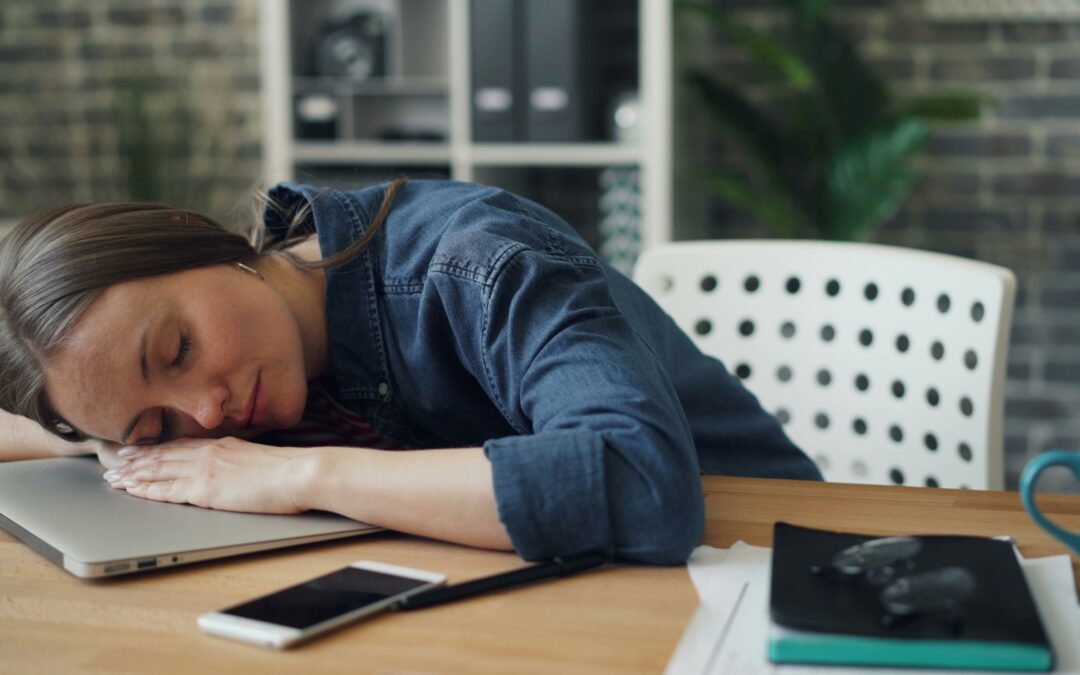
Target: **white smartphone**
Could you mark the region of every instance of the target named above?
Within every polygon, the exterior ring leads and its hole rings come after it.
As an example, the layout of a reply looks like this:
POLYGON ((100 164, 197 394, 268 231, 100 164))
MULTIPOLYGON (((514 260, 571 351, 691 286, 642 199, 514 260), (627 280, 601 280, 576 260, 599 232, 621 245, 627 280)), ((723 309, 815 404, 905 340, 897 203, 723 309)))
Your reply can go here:
POLYGON ((350 622, 388 609, 402 598, 417 594, 446 583, 446 575, 371 561, 358 561, 345 568, 217 612, 208 613, 198 617, 198 625, 204 632, 261 646, 282 649, 350 622))

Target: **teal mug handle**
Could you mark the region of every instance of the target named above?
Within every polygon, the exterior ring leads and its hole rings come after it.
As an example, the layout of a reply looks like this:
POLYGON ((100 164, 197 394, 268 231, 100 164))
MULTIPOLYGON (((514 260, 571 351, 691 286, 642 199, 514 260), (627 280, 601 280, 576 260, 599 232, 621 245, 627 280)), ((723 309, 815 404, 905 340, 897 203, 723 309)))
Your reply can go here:
POLYGON ((1035 502, 1035 489, 1038 478, 1043 471, 1051 466, 1062 465, 1071 469, 1076 478, 1080 481, 1080 452, 1056 450, 1040 454, 1028 463, 1022 474, 1020 482, 1020 491, 1023 504, 1028 513, 1037 524, 1053 536, 1071 548, 1075 555, 1080 556, 1080 534, 1072 533, 1062 528, 1044 516, 1039 510, 1035 502))

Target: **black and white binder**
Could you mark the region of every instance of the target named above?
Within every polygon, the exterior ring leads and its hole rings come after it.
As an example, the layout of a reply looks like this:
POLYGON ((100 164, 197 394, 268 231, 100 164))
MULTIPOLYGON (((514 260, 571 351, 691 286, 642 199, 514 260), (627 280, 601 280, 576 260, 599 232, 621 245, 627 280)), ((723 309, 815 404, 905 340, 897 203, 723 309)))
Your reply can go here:
POLYGON ((528 94, 526 120, 526 134, 529 141, 568 142, 582 141, 585 137, 586 104, 584 100, 586 75, 582 40, 584 3, 580 0, 523 0, 525 9, 525 65, 528 94))
POLYGON ((521 140, 523 135, 520 122, 522 105, 517 74, 521 54, 516 53, 519 35, 519 0, 471 0, 471 24, 472 128, 473 142, 506 142, 521 140))

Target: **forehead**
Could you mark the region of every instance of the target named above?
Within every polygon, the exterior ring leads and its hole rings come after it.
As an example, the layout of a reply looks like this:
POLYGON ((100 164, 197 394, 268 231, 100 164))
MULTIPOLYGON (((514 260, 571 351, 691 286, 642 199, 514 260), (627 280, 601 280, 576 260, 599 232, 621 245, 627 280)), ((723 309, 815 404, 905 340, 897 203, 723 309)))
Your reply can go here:
POLYGON ((140 341, 148 327, 173 311, 176 300, 159 278, 121 283, 104 291, 78 320, 61 347, 45 367, 46 387, 52 403, 63 417, 82 430, 97 437, 112 438, 119 434, 132 416, 139 410, 145 387, 140 368, 140 341))

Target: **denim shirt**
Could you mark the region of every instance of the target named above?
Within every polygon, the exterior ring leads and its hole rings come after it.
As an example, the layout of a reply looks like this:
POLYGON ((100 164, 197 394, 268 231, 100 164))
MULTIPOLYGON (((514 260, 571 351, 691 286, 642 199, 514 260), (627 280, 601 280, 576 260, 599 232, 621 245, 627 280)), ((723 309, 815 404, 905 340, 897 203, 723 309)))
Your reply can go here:
MULTIPOLYGON (((499 516, 517 553, 530 561, 596 550, 624 560, 663 564, 684 562, 703 534, 704 510, 700 473, 820 480, 820 473, 721 362, 704 354, 643 291, 600 259, 566 221, 533 202, 493 187, 439 180, 409 180, 398 192, 385 224, 369 246, 352 261, 326 271, 327 329, 339 401, 367 417, 378 432, 411 448, 482 446, 491 464, 499 516)), ((348 192, 285 183, 274 186, 269 196, 285 210, 263 214, 271 240, 283 234, 293 213, 306 204, 324 258, 339 252, 361 237, 379 209, 386 184, 348 192)))

